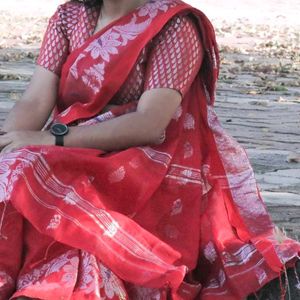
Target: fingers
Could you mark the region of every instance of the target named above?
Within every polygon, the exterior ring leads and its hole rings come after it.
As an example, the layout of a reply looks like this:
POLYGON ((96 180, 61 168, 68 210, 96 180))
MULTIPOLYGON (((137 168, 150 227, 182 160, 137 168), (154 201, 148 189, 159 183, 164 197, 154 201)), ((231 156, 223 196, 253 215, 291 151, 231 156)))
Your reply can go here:
POLYGON ((15 147, 13 147, 13 144, 9 144, 3 148, 2 149, 0 153, 0 154, 4 155, 2 154, 7 154, 13 152, 15 149, 15 147))
POLYGON ((12 142, 11 136, 10 138, 7 134, 3 134, 1 135, 0 136, 0 149, 6 146, 12 142))
POLYGON ((11 141, 1 141, 1 138, 0 140, 0 150, 1 150, 8 145, 9 145, 11 141))

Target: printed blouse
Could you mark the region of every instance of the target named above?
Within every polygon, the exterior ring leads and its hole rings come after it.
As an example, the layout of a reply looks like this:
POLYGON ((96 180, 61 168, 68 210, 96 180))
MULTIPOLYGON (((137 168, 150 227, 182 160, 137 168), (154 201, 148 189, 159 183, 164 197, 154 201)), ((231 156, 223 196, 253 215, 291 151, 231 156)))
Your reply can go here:
MULTIPOLYGON (((150 42, 146 46, 140 54, 135 65, 131 71, 126 81, 112 100, 110 104, 121 104, 133 101, 137 101, 145 91, 157 88, 168 88, 176 90, 184 96, 190 87, 200 68, 203 56, 203 52, 201 40, 199 32, 193 19, 187 15, 180 15, 174 17, 168 22, 157 36, 150 42)), ((84 44, 86 40, 93 35, 99 15, 100 10, 99 6, 88 7, 84 4, 73 2, 69 2, 60 6, 50 20, 44 37, 37 64, 54 73, 60 75, 62 67, 70 53, 84 44)))

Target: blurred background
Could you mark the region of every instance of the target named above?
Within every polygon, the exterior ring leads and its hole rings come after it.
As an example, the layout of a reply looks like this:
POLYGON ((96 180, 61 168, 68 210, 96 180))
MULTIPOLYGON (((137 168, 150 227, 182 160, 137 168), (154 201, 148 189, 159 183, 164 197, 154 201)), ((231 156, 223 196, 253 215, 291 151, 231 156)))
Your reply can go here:
MULTIPOLYGON (((215 27, 221 55, 221 71, 218 85, 216 109, 225 128, 245 147, 253 165, 259 185, 274 221, 286 230, 288 234, 299 239, 300 233, 300 66, 300 0, 187 0, 187 2, 202 10, 211 20, 215 27)), ((49 16, 53 14, 58 4, 65 2, 58 0, 0 0, 0 126, 12 106, 21 96, 31 77, 43 34, 46 28, 49 16)))
MULTIPOLYGON (((245 47, 259 46, 259 42, 266 42, 270 41, 279 43, 284 42, 288 42, 287 47, 296 47, 299 53, 299 39, 300 23, 299 18, 300 4, 300 0, 267 0, 263 1, 259 0, 187 0, 188 3, 202 10, 214 23, 216 27, 220 44, 225 43, 232 47, 232 43, 245 47)), ((1 18, 0 19, 0 47, 15 46, 36 46, 40 41, 42 34, 45 29, 47 18, 53 14, 57 6, 66 1, 60 0, 1 0, 0 5, 1 18)))

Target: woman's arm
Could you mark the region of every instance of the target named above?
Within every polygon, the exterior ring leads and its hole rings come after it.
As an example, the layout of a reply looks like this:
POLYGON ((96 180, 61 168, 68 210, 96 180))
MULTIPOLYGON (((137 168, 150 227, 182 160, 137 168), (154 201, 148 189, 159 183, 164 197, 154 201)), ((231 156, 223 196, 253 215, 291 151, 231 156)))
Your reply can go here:
POLYGON ((66 35, 67 28, 66 27, 68 15, 74 12, 73 5, 67 3, 60 6, 49 21, 37 61, 37 66, 30 84, 21 100, 17 102, 4 123, 3 130, 8 132, 26 130, 41 130, 45 124, 56 102, 59 79, 62 67, 66 60, 69 52, 69 41, 66 35))
POLYGON ((2 130, 7 132, 25 130, 41 130, 45 124, 54 107, 57 95, 59 77, 55 74, 39 66, 37 66, 29 86, 23 96, 21 100, 17 102, 9 114, 2 128, 2 130))
MULTIPOLYGON (((177 108, 181 101, 182 97, 191 85, 200 68, 203 56, 203 51, 199 35, 195 24, 187 18, 173 19, 167 28, 163 32, 158 44, 153 49, 148 60, 148 65, 146 73, 145 88, 146 92, 142 96, 140 100, 136 111, 96 125, 75 127, 72 127, 69 134, 65 138, 65 145, 71 147, 79 147, 100 149, 106 151, 113 151, 141 145, 154 144, 160 141, 161 135, 169 123, 177 108), (165 51, 157 51, 154 49, 164 49, 168 50, 162 58, 161 55, 165 51), (160 59, 166 61, 166 64, 159 64, 160 59), (172 78, 168 78, 171 70, 172 78), (157 79, 157 74, 161 75, 157 79), (191 34, 183 34, 188 32, 191 34)), ((30 145, 37 145, 54 144, 54 138, 49 132, 27 131, 15 131, 0 137, 0 149, 4 147, 4 152, 8 152, 14 149, 30 145)))
MULTIPOLYGON (((163 132, 169 123, 181 101, 182 97, 177 91, 169 89, 154 89, 148 91, 143 94, 139 102, 136 112, 130 113, 95 125, 75 127, 71 127, 69 133, 65 138, 65 146, 70 147, 93 148, 105 151, 112 151, 124 149, 131 147, 158 143, 163 132)), ((0 137, 0 148, 3 148, 2 153, 6 153, 16 149, 30 145, 54 145, 55 141, 54 136, 47 131, 18 130, 10 132, 0 137)))
POLYGON ((137 111, 91 126, 72 127, 69 134, 65 138, 65 145, 71 147, 75 147, 94 148, 109 151, 125 149, 131 147, 158 143, 164 131, 168 125, 181 101, 182 97, 177 91, 170 89, 154 89, 145 92, 140 99, 137 107, 137 111))

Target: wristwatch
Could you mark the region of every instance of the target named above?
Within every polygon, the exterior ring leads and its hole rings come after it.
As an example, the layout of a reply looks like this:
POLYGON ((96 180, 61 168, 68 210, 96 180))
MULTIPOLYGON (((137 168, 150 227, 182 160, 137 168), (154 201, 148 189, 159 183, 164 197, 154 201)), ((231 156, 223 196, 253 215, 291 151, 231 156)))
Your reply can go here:
POLYGON ((64 136, 68 134, 69 130, 69 127, 66 125, 62 123, 54 123, 50 128, 50 133, 55 136, 55 145, 60 146, 64 146, 64 136))

